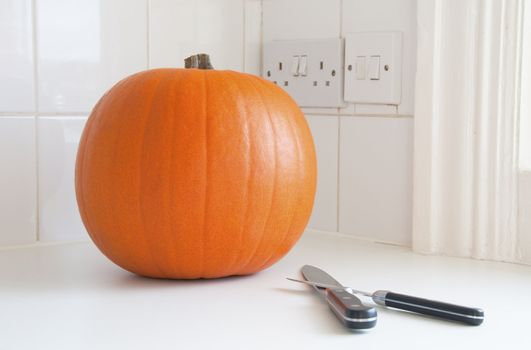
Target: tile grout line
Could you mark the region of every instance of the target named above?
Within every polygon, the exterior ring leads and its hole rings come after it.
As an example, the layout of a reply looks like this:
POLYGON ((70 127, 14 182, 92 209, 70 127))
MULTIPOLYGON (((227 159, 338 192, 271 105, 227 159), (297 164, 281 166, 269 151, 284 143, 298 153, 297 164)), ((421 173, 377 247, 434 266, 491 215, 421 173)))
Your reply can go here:
POLYGON ((0 112, 0 118, 7 117, 5 118, 14 117, 87 117, 91 112, 46 112, 42 113, 22 112, 0 112))
MULTIPOLYGON (((340 0, 339 15, 339 36, 342 41, 342 66, 341 84, 343 85, 341 100, 347 104, 348 107, 348 102, 344 101, 344 95, 345 73, 345 67, 346 55, 344 35, 343 15, 344 11, 344 0, 340 0)), ((337 203, 337 231, 339 231, 339 222, 340 218, 339 211, 340 200, 339 199, 340 191, 339 187, 340 167, 340 133, 340 124, 342 116, 341 107, 337 107, 338 117, 338 174, 337 203)), ((354 109, 355 111, 355 104, 354 109)))
POLYGON ((242 13, 243 18, 242 29, 242 72, 246 72, 247 70, 246 50, 247 44, 246 35, 247 29, 246 31, 247 26, 246 9, 246 4, 247 4, 246 0, 241 0, 243 15, 242 13))
MULTIPOLYGON (((411 119, 415 116, 408 114, 394 114, 360 113, 339 113, 335 110, 327 112, 323 111, 319 111, 303 110, 305 115, 328 116, 351 117, 381 118, 398 119, 411 119)), ((35 113, 31 112, 18 112, 0 111, 0 118, 5 117, 31 117, 35 116, 42 117, 86 117, 91 113, 88 111, 76 111, 40 112, 35 113)))
POLYGON ((388 241, 384 240, 378 240, 365 236, 353 234, 343 233, 335 231, 329 231, 316 229, 307 227, 305 230, 305 233, 309 233, 321 236, 325 236, 338 238, 351 239, 360 241, 364 241, 368 243, 378 244, 405 248, 412 249, 412 246, 401 242, 388 241))
POLYGON ((147 0, 146 3, 146 65, 147 65, 146 69, 151 69, 150 64, 151 66, 150 59, 150 14, 151 0, 147 0))
POLYGON ((341 154, 341 139, 340 141, 341 133, 341 117, 337 116, 338 121, 337 134, 337 183, 336 194, 337 192, 336 201, 336 231, 340 233, 340 193, 341 195, 340 186, 341 154))
MULTIPOLYGON (((340 140, 341 134, 341 107, 335 108, 337 115, 338 124, 337 133, 337 187, 336 192, 337 190, 336 207, 336 230, 339 234, 340 230, 340 179, 341 159, 340 155, 341 139, 340 140)), ((342 32, 342 18, 343 0, 341 0, 340 5, 340 36, 342 32)), ((344 79, 344 72, 341 79, 344 79)), ((343 67, 344 65, 344 56, 343 58, 343 67)), ((344 84, 343 80, 341 84, 344 84)))
POLYGON ((9 251, 26 249, 39 248, 67 246, 83 244, 91 243, 91 240, 61 240, 59 241, 48 241, 50 242, 42 241, 34 242, 27 244, 19 244, 0 246, 0 253, 2 252, 9 251))
POLYGON ((260 32, 259 53, 259 72, 260 76, 263 76, 263 56, 264 36, 264 14, 263 7, 264 9, 264 4, 263 0, 260 0, 260 32))
POLYGON ((401 114, 383 114, 361 113, 339 113, 332 111, 328 112, 324 112, 320 111, 316 112, 304 110, 304 115, 328 116, 351 117, 359 117, 378 118, 401 119, 413 119, 414 117, 413 115, 401 114))
MULTIPOLYGON (((340 0, 339 13, 339 36, 340 38, 344 38, 343 21, 343 13, 344 1, 342 0, 340 0)), ((345 54, 343 51, 343 55, 345 54)))
POLYGON ((34 157, 35 171, 35 201, 36 199, 35 208, 35 241, 39 242, 41 238, 40 235, 40 216, 39 175, 39 152, 38 121, 39 101, 38 72, 38 59, 37 26, 37 9, 36 0, 32 0, 31 5, 32 17, 31 15, 32 33, 33 64, 34 102, 34 112, 33 116, 34 124, 34 145, 35 153, 34 157))

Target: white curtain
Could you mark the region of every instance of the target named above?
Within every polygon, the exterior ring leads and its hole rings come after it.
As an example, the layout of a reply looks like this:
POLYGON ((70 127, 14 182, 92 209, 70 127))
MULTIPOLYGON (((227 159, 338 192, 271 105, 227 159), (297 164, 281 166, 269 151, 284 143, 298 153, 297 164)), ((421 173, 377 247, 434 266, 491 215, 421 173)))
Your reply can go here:
POLYGON ((523 0, 418 0, 418 47, 416 89, 415 124, 413 247, 415 251, 430 254, 440 254, 516 262, 522 262, 525 258, 522 254, 521 235, 518 231, 518 136, 522 57, 523 0))

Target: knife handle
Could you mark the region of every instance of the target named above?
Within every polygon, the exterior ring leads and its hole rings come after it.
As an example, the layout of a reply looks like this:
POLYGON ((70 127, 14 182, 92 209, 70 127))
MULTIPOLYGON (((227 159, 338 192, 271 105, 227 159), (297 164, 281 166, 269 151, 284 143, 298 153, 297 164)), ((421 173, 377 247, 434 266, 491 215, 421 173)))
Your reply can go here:
POLYGON ((375 307, 364 305, 357 297, 343 289, 326 289, 326 299, 329 306, 342 323, 348 328, 354 330, 370 329, 376 325, 377 317, 377 312, 375 307))
POLYGON ((372 299, 377 304, 394 308, 432 316, 448 320, 456 321, 472 325, 480 325, 483 321, 484 317, 484 313, 482 309, 463 306, 437 301, 401 294, 380 290, 373 293, 372 299))

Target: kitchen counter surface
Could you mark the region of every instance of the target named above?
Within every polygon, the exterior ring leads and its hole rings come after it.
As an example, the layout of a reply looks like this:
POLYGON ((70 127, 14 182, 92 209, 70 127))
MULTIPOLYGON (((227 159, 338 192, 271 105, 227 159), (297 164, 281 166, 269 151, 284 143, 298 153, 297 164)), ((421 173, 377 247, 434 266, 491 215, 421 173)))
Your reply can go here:
POLYGON ((191 281, 154 280, 135 276, 113 265, 90 242, 4 250, 0 251, 0 349, 55 349, 315 349, 472 349, 529 348, 531 333, 527 319, 531 314, 531 267, 518 265, 414 254, 407 248, 378 244, 338 235, 307 232, 293 250, 275 266, 253 276, 191 281), (485 321, 479 328, 386 309, 378 308, 378 326, 367 332, 353 333, 345 330, 326 305, 310 287, 288 281, 284 277, 299 277, 299 269, 306 263, 323 268, 344 284, 368 291, 383 289, 466 305, 481 307, 485 310, 485 321))

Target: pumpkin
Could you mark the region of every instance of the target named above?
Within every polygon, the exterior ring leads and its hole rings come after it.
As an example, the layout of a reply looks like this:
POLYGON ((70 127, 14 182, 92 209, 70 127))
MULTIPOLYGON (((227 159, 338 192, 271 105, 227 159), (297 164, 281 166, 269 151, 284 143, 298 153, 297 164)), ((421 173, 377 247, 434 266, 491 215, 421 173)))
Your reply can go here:
POLYGON ((275 84, 249 74, 211 69, 208 59, 200 55, 187 59, 188 69, 153 69, 135 74, 117 83, 96 104, 83 131, 77 155, 75 184, 77 201, 82 220, 91 238, 104 255, 121 267, 136 274, 158 278, 193 279, 252 274, 270 266, 286 254, 302 234, 312 209, 316 184, 316 164, 314 147, 310 131, 302 113, 293 100, 275 84))

